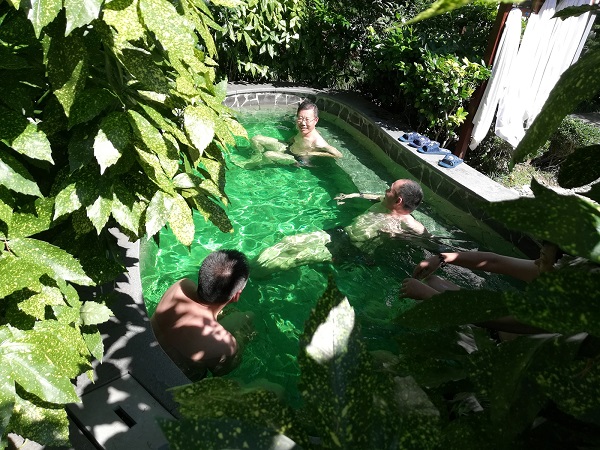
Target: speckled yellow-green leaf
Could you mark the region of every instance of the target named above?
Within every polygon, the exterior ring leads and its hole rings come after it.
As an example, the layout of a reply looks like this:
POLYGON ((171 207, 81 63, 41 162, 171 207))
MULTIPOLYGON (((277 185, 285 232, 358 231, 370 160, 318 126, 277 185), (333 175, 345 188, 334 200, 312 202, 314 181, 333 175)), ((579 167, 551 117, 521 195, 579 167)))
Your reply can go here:
POLYGON ((149 30, 154 33, 159 42, 167 51, 171 55, 181 55, 192 54, 197 41, 193 25, 187 18, 178 14, 174 6, 166 0, 139 0, 139 9, 144 23, 149 30))
POLYGON ((213 37, 210 31, 205 23, 205 15, 195 15, 192 17, 194 20, 196 29, 200 36, 204 42, 207 51, 210 56, 214 56, 217 52, 213 37))
POLYGON ((158 128, 164 132, 172 135, 181 143, 188 146, 192 145, 191 143, 183 131, 179 127, 177 124, 165 117, 160 112, 148 105, 140 103, 141 108, 142 108, 149 118, 153 121, 157 128, 158 128))
POLYGON ((54 278, 58 278, 82 285, 93 285, 92 281, 85 273, 81 267, 81 264, 71 255, 67 252, 55 246, 44 241, 28 238, 20 238, 11 240, 10 245, 13 252, 23 261, 29 261, 45 268, 48 274, 54 278))
POLYGON ((195 83, 193 77, 186 73, 184 74, 180 74, 176 79, 176 91, 184 96, 190 97, 192 98, 198 95, 198 90, 195 83))
POLYGON ((109 197, 99 196, 92 204, 86 207, 87 216, 94 226, 98 234, 98 236, 108 221, 112 210, 112 195, 109 197))
POLYGON ((111 316, 113 316, 111 310, 104 305, 96 302, 91 301, 87 301, 81 306, 80 313, 81 318, 84 325, 94 325, 108 321, 111 316))
POLYGON ((44 285, 42 285, 42 291, 38 293, 29 296, 19 302, 19 309, 25 313, 30 315, 40 320, 45 320, 45 310, 46 306, 66 305, 62 293, 58 288, 44 285))
MULTIPOLYGON (((11 223, 9 224, 9 238, 26 237, 50 229, 52 222, 52 215, 54 208, 54 198, 39 198, 34 201, 33 206, 29 212, 21 212, 13 214, 11 223)), ((25 211, 25 207, 20 210, 25 211)))
POLYGON ((224 120, 228 127, 231 133, 236 136, 241 136, 247 138, 248 138, 247 130, 236 120, 232 118, 226 117, 225 116, 224 120))
POLYGON ((53 164, 52 153, 50 144, 45 134, 37 129, 37 124, 29 123, 23 132, 13 141, 11 146, 14 150, 31 158, 40 160, 47 161, 53 164))
POLYGON ((146 210, 146 220, 145 227, 147 236, 152 236, 160 231, 167 221, 169 217, 169 215, 174 203, 174 198, 160 190, 155 193, 146 210))
POLYGON ((145 148, 143 145, 135 145, 135 148, 138 160, 148 178, 154 182, 157 186, 166 192, 171 193, 175 193, 175 189, 171 180, 165 173, 159 159, 155 154, 148 151, 145 148))
POLYGON ((84 41, 81 37, 74 34, 61 40, 54 36, 48 54, 48 73, 54 94, 63 107, 66 116, 69 117, 71 108, 78 93, 84 89, 85 82, 88 75, 88 67, 87 54, 84 41))
POLYGON ((235 140, 228 125, 225 121, 221 120, 217 120, 215 123, 215 132, 216 136, 222 144, 224 148, 227 148, 227 145, 235 146, 235 140))
POLYGON ((575 151, 567 157, 565 161, 560 165, 557 180, 561 187, 568 188, 572 188, 586 185, 595 181, 600 177, 600 165, 597 164, 598 155, 600 154, 600 144, 575 149, 575 151))
MULTIPOLYGON (((0 343, 0 360, 11 369, 11 374, 15 381, 28 392, 47 402, 63 404, 80 401, 70 380, 61 373, 61 369, 54 364, 46 355, 47 348, 61 348, 61 342, 51 333, 34 331, 36 330, 21 331, 8 326, 13 336, 11 340, 6 340, 0 343)), ((72 357, 72 353, 64 352, 63 357, 68 358, 72 357)))
POLYGON ((0 299, 23 288, 27 288, 35 292, 41 292, 43 286, 38 279, 47 272, 40 265, 32 263, 30 260, 24 260, 8 253, 4 253, 0 255, 0 277, 3 281, 0 285, 0 299))
MULTIPOLYGON (((75 378, 84 370, 90 367, 89 353, 82 336, 79 327, 72 326, 73 321, 65 321, 46 320, 35 323, 34 332, 44 333, 48 333, 55 337, 60 343, 57 347, 46 349, 46 357, 55 365, 62 375, 71 378, 75 378)), ((76 309, 71 308, 76 312, 76 309)))
POLYGON ((0 108, 0 140, 10 146, 13 140, 24 132, 30 122, 29 122, 25 116, 14 111, 1 107, 0 108))
POLYGON ((13 219, 13 208, 5 203, 4 201, 0 200, 0 221, 4 222, 8 228, 11 224, 13 219))
POLYGON ((94 155, 100 166, 100 173, 103 174, 107 167, 115 164, 119 159, 131 141, 131 128, 126 115, 120 112, 113 112, 108 115, 101 121, 98 133, 95 138, 93 147, 94 149, 94 155))
POLYGON ((194 239, 195 227, 192 212, 186 201, 181 195, 178 195, 173 198, 173 204, 169 212, 168 221, 170 226, 179 242, 186 246, 190 246, 194 239))
POLYGON ((78 209, 82 206, 77 194, 76 183, 72 183, 68 185, 57 194, 55 200, 55 208, 54 215, 53 219, 55 220, 63 215, 70 213, 78 209))
POLYGON ((54 20, 62 8, 62 0, 31 0, 31 9, 28 16, 29 19, 32 23, 35 31, 36 37, 39 37, 42 29, 54 20))
POLYGON ((28 195, 43 197, 34 179, 22 163, 7 152, 0 152, 0 184, 13 191, 28 195))
POLYGON ((219 228, 222 232, 226 233, 233 232, 233 227, 230 220, 222 208, 205 196, 195 196, 191 198, 191 200, 198 211, 204 218, 206 220, 211 222, 219 228))
POLYGON ((69 446, 69 420, 67 416, 65 408, 53 408, 40 406, 20 397, 16 397, 15 411, 10 423, 11 431, 34 442, 43 442, 45 446, 54 447, 60 447, 69 446))
POLYGON ((172 178, 177 173, 179 166, 177 153, 172 147, 167 145, 160 131, 143 116, 135 111, 129 110, 130 123, 137 138, 141 140, 149 150, 151 150, 158 158, 162 169, 168 178, 172 178))
POLYGON ((145 31, 138 15, 138 0, 113 0, 104 4, 102 17, 103 21, 112 27, 117 31, 114 36, 116 47, 121 47, 129 41, 134 42, 144 38, 145 31))
POLYGON ((212 118, 213 114, 207 107, 193 106, 189 106, 185 108, 184 115, 184 125, 186 132, 196 149, 202 153, 212 141, 215 133, 214 128, 215 124, 212 118))
POLYGON ((572 113, 578 104, 585 100, 594 98, 600 90, 600 78, 599 74, 600 60, 600 48, 596 48, 587 52, 574 64, 564 72, 550 93, 547 100, 542 109, 515 150, 512 157, 511 166, 516 163, 524 161, 527 157, 537 152, 544 144, 559 125, 567 114, 572 113))
POLYGON ((140 231, 140 220, 144 207, 140 202, 136 201, 132 194, 125 189, 117 185, 114 188, 111 213, 114 218, 121 226, 135 234, 137 236, 140 231))
POLYGON ((82 335, 85 342, 87 346, 88 350, 93 357, 101 362, 103 358, 104 354, 104 348, 101 334, 96 328, 93 332, 92 329, 96 327, 85 327, 82 331, 82 335))
POLYGON ((100 10, 103 0, 64 0, 64 5, 66 13, 67 24, 66 27, 65 35, 68 35, 76 28, 89 24, 94 20, 98 18, 100 10))
POLYGON ((65 323, 71 325, 73 325, 78 328, 81 323, 79 311, 79 308, 74 308, 70 306, 64 305, 57 305, 52 307, 52 310, 58 322, 65 323))
POLYGON ((587 359, 572 361, 567 365, 555 365, 536 376, 536 381, 562 411, 588 423, 597 423, 600 418, 600 366, 595 359, 587 359))
POLYGON ((106 89, 96 88, 88 88, 77 93, 73 104, 70 111, 69 122, 69 128, 70 128, 81 123, 87 122, 95 118, 116 99, 113 93, 106 89))
POLYGON ((596 268, 596 273, 590 266, 564 268, 551 272, 545 273, 527 286, 526 295, 511 295, 508 300, 508 304, 512 312, 519 320, 552 332, 567 334, 573 334, 584 332, 600 337, 600 300, 598 296, 600 289, 600 269, 596 268))
POLYGON ((122 61, 126 68, 142 85, 144 89, 163 94, 169 94, 170 90, 169 84, 163 72, 156 63, 152 55, 148 52, 142 49, 130 48, 126 48, 122 50, 122 61))
MULTIPOLYGON (((13 413, 15 400, 15 385, 10 372, 10 368, 7 364, 1 363, 2 359, 0 357, 0 447, 5 448, 9 445, 3 438, 6 434, 6 428, 13 413)), ((10 333, 6 327, 0 325, 0 342, 10 338, 10 333)))
POLYGON ((532 179, 531 187, 536 198, 522 198, 515 200, 488 204, 483 207, 496 219, 500 221, 508 228, 532 234, 538 238, 550 241, 572 255, 581 256, 600 263, 600 207, 584 198, 573 195, 563 195, 543 186, 532 179))

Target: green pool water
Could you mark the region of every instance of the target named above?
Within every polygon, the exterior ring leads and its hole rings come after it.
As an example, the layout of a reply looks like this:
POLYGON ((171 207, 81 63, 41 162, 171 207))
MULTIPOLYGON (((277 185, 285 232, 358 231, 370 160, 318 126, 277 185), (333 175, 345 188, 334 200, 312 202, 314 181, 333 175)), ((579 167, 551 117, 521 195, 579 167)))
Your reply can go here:
MULTIPOLYGON (((140 253, 140 264, 143 292, 148 312, 151 316, 164 291, 174 282, 184 277, 196 281, 199 264, 212 251, 220 249, 235 249, 244 252, 251 259, 287 235, 344 227, 373 204, 368 201, 354 198, 339 206, 333 198, 338 194, 361 191, 381 193, 396 179, 409 174, 397 168, 388 169, 355 137, 338 126, 321 118, 317 127, 326 140, 341 151, 345 157, 338 161, 327 158, 311 167, 298 167, 267 165, 246 171, 233 164, 250 158, 251 150, 245 140, 240 139, 236 148, 227 156, 228 166, 226 192, 231 201, 227 213, 234 227, 234 233, 223 233, 199 215, 195 215, 196 237, 190 250, 178 243, 169 228, 160 233, 160 248, 152 241, 143 240, 140 253)), ((413 300, 399 298, 401 282, 426 255, 421 246, 400 241, 368 256, 353 252, 333 263, 299 267, 262 279, 251 278, 238 303, 225 309, 225 313, 233 308, 255 312, 255 335, 245 350, 241 366, 228 376, 247 383, 260 377, 283 385, 288 392, 294 392, 299 372, 297 362, 298 340, 311 309, 323 291, 329 274, 333 273, 339 287, 355 309, 368 348, 394 350, 394 336, 398 331, 391 321, 400 312, 412 306, 413 300)), ((262 134, 285 140, 295 134, 294 110, 269 112, 259 111, 241 114, 239 119, 251 136, 262 134)), ((439 249, 443 249, 443 243, 465 249, 485 249, 455 226, 445 221, 431 208, 427 189, 424 204, 414 214, 434 235, 452 237, 457 240, 442 240, 439 249)), ((455 271, 444 274, 460 285, 485 284, 494 288, 506 288, 507 282, 496 276, 478 277, 455 271)))

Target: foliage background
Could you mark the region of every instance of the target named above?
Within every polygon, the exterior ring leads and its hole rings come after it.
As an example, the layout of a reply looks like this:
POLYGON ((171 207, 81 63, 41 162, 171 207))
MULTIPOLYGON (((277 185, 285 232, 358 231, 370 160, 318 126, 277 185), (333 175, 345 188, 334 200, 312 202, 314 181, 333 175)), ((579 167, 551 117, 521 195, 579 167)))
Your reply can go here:
POLYGON ((216 26, 204 1, 183 0, 175 5, 167 0, 10 1, 0 1, 0 214, 0 360, 0 449, 6 445, 6 434, 11 431, 41 443, 55 446, 68 444, 68 422, 63 404, 79 401, 71 380, 91 369, 91 359, 103 359, 103 344, 96 325, 109 319, 111 313, 102 296, 92 300, 80 298, 77 287, 111 283, 123 270, 115 237, 107 230, 116 226, 132 239, 155 234, 168 223, 182 243, 189 246, 194 236, 193 209, 225 231, 232 229, 225 212, 223 149, 245 131, 222 105, 226 85, 216 83, 214 59, 216 49, 209 27, 216 26))

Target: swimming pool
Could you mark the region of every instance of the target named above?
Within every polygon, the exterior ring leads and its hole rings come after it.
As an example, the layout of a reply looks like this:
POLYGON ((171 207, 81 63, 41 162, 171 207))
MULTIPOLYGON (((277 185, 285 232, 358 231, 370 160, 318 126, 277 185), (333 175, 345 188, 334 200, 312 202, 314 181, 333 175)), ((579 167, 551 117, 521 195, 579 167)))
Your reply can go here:
MULTIPOLYGON (((238 140, 238 146, 227 157, 228 164, 226 192, 232 203, 227 211, 235 233, 223 233, 199 215, 195 215, 196 237, 190 251, 178 243, 171 231, 165 228, 160 235, 160 248, 151 240, 141 242, 140 267, 144 297, 149 315, 153 314, 156 304, 167 287, 184 276, 196 281, 199 264, 210 251, 227 248, 243 251, 250 259, 285 236, 314 231, 341 228, 372 205, 371 201, 352 199, 339 206, 333 198, 340 193, 361 192, 383 192, 388 184, 399 178, 412 178, 409 173, 396 166, 391 166, 366 147, 361 139, 322 116, 317 127, 325 139, 343 153, 344 157, 339 162, 328 158, 310 167, 265 165, 250 170, 240 167, 253 156, 246 140, 238 140)), ((251 278, 238 304, 226 307, 255 312, 255 335, 245 350, 242 365, 229 376, 246 382, 262 378, 281 384, 293 395, 299 373, 297 364, 298 340, 311 309, 325 287, 328 274, 333 272, 339 288, 346 295, 354 308, 369 348, 394 350, 394 336, 398 331, 391 321, 397 314, 413 304, 412 300, 399 298, 400 282, 424 256, 424 251, 419 244, 412 245, 399 241, 367 255, 352 251, 332 264, 321 264, 299 267, 261 279, 251 278)), ((443 202, 425 186, 425 203, 413 214, 435 235, 444 237, 433 245, 457 246, 462 249, 498 249, 484 246, 440 215, 430 204, 443 202)), ((285 140, 295 133, 295 107, 281 110, 240 112, 239 119, 251 135, 262 134, 285 140)), ((496 276, 482 278, 455 271, 445 273, 458 284, 466 285, 491 284, 493 288, 509 289, 511 284, 496 276)), ((499 243, 497 236, 491 235, 491 242, 499 243)), ((466 222, 472 219, 465 215, 466 222)))

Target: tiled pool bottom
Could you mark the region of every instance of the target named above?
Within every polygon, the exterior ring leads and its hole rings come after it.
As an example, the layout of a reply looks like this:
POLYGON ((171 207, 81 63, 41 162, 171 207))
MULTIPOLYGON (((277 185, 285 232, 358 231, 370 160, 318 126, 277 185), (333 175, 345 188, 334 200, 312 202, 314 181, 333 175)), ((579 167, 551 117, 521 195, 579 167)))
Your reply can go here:
MULTIPOLYGON (((408 171, 425 188, 436 195, 426 197, 426 201, 433 202, 433 207, 447 218, 472 235, 488 235, 487 228, 497 233, 511 245, 520 250, 530 257, 536 257, 536 247, 529 238, 519 233, 512 232, 485 213, 482 207, 485 203, 517 199, 520 195, 514 190, 506 188, 464 163, 452 169, 441 168, 437 163, 442 156, 420 154, 413 148, 397 140, 403 133, 411 130, 398 119, 359 96, 347 93, 335 93, 303 87, 280 87, 271 85, 229 84, 225 104, 233 109, 268 109, 279 108, 288 112, 296 107, 306 97, 317 104, 321 115, 347 131, 371 141, 381 154, 377 157, 384 162, 395 163, 408 171), (480 234, 478 228, 483 229, 480 234), (465 218, 469 219, 465 224, 465 218)), ((489 247, 495 251, 502 252, 500 248, 489 247)), ((393 167, 389 167, 389 171, 393 174, 393 167)))

